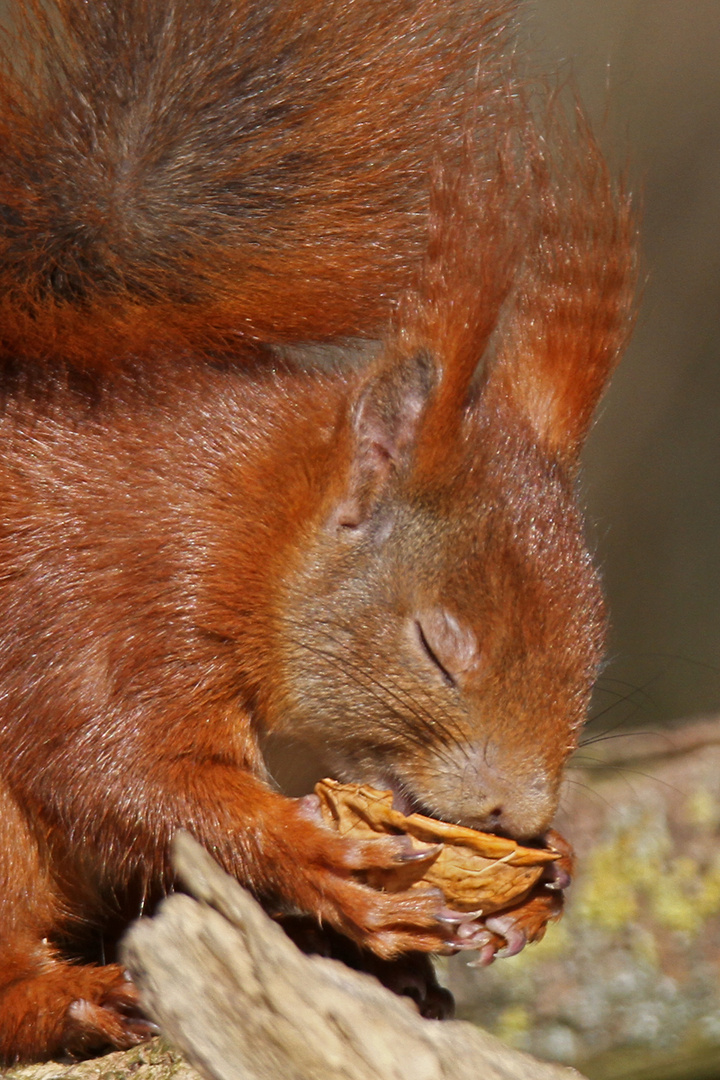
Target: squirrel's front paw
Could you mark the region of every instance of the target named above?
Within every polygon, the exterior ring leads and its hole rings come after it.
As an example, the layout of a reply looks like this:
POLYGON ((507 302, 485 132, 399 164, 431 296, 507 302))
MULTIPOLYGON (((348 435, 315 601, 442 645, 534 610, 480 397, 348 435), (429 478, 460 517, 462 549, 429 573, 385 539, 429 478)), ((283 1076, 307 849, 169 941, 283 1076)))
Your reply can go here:
POLYGON ((560 856, 556 862, 548 864, 543 877, 524 900, 520 903, 473 922, 467 921, 456 928, 456 937, 462 941, 461 950, 476 950, 479 956, 470 962, 470 966, 484 966, 497 959, 516 955, 529 943, 541 940, 549 924, 561 917, 564 904, 564 890, 570 885, 574 868, 574 853, 569 843, 554 830, 549 830, 544 839, 548 847, 560 856))
POLYGON ((321 915, 363 947, 370 949, 378 956, 388 960, 407 952, 448 953, 455 951, 459 943, 455 938, 456 914, 448 910, 441 890, 429 889, 388 893, 348 878, 333 876, 329 871, 318 883, 322 889, 323 901, 321 915))
POLYGON ((453 936, 459 915, 448 910, 442 891, 433 888, 411 889, 408 884, 422 877, 424 867, 436 858, 442 845, 426 845, 420 850, 404 835, 340 836, 324 824, 312 797, 302 800, 301 810, 305 818, 316 822, 313 849, 303 867, 296 865, 293 889, 300 907, 329 923, 363 947, 386 959, 408 952, 452 952, 459 945, 453 936))

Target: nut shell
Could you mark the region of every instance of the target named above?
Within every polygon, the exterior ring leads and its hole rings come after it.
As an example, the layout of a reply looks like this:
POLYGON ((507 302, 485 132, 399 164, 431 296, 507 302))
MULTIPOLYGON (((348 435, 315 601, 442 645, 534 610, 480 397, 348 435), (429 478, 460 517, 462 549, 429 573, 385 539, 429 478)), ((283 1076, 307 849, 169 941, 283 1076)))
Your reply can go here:
POLYGON ((390 870, 378 870, 368 874, 367 883, 390 892, 412 888, 440 888, 449 906, 454 910, 487 915, 521 902, 539 881, 547 864, 559 859, 559 853, 550 849, 525 847, 509 839, 436 820, 419 814, 404 815, 393 807, 393 793, 366 786, 341 783, 326 778, 316 785, 315 792, 319 798, 324 821, 344 835, 365 836, 380 833, 409 836, 414 850, 428 852, 428 860, 410 861, 390 870), (430 846, 441 845, 434 857, 430 846))

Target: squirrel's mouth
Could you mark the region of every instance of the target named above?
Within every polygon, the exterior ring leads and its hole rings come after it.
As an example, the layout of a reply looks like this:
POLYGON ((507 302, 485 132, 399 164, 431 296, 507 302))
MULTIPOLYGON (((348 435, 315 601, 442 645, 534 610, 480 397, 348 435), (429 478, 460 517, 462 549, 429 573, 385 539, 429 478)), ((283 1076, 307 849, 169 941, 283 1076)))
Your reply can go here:
MULTIPOLYGON (((393 796, 392 807, 406 817, 416 814, 449 824, 469 828, 474 826, 436 810, 430 804, 425 802, 413 791, 411 787, 394 772, 386 769, 363 771, 361 778, 352 769, 338 769, 341 774, 340 779, 346 783, 362 784, 383 791, 391 791, 393 796)), ((521 841, 524 846, 533 847, 546 847, 549 834, 547 830, 539 834, 525 837, 521 841)), ((519 840, 500 828, 481 828, 480 831, 490 833, 509 839, 519 840)))
POLYGON ((393 807, 406 817, 416 813, 428 817, 438 819, 438 815, 426 804, 394 773, 385 773, 374 781, 374 786, 384 790, 390 790, 393 794, 393 807))
POLYGON ((439 815, 426 803, 392 770, 381 767, 359 770, 344 762, 336 762, 338 778, 346 783, 362 784, 383 791, 391 791, 393 795, 393 808, 407 817, 413 814, 418 814, 439 820, 439 815))

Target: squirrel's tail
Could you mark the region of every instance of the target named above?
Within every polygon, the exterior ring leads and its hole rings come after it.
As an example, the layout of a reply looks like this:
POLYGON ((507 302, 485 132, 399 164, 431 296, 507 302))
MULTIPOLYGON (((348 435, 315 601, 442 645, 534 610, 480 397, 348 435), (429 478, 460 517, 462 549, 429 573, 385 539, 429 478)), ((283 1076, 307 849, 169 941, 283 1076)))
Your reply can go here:
POLYGON ((242 350, 243 344, 377 334, 397 297, 411 282, 426 245, 432 163, 462 155, 463 132, 482 130, 482 114, 492 116, 498 96, 507 96, 509 75, 501 66, 511 4, 499 0, 37 0, 14 0, 0 72, 0 359, 45 363, 59 360, 83 370, 107 370, 123 357, 161 356, 165 350, 242 350))

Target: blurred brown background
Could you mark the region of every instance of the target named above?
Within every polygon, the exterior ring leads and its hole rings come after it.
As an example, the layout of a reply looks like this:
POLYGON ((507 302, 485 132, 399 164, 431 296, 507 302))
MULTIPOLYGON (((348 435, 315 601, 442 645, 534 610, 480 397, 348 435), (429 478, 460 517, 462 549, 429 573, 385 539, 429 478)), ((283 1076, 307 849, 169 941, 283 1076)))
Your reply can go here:
POLYGON ((711 0, 534 0, 526 9, 526 31, 537 54, 573 77, 601 132, 601 140, 614 162, 629 163, 633 186, 643 201, 643 252, 644 294, 632 343, 609 391, 586 453, 586 503, 609 595, 613 626, 610 661, 597 700, 598 728, 626 719, 652 729, 673 718, 717 711, 720 706, 720 227, 720 1, 711 0), (631 693, 624 703, 614 696, 631 693))

